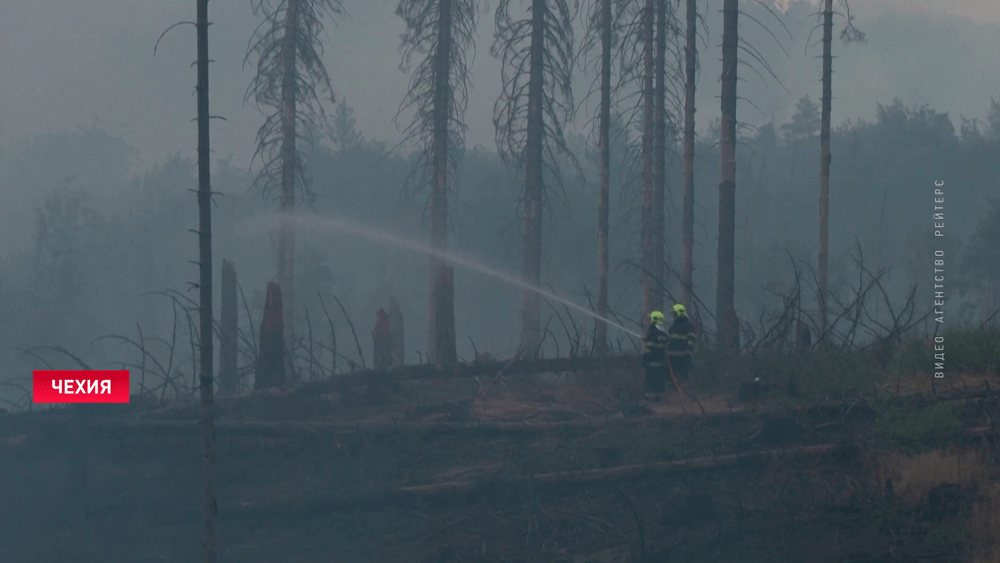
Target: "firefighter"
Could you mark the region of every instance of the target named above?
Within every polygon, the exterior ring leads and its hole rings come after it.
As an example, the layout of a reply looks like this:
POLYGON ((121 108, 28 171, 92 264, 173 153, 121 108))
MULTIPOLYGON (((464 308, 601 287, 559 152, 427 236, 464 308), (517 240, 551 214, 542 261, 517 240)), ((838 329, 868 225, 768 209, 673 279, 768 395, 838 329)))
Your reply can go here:
POLYGON ((655 400, 664 392, 666 380, 669 374, 666 355, 668 336, 665 326, 665 315, 659 311, 653 311, 650 315, 651 323, 644 341, 645 349, 643 356, 643 364, 645 368, 645 376, 644 385, 646 399, 655 400))
POLYGON ((675 304, 672 309, 674 320, 668 331, 667 357, 671 368, 678 380, 687 380, 693 365, 693 355, 697 341, 695 327, 688 317, 685 305, 675 304))

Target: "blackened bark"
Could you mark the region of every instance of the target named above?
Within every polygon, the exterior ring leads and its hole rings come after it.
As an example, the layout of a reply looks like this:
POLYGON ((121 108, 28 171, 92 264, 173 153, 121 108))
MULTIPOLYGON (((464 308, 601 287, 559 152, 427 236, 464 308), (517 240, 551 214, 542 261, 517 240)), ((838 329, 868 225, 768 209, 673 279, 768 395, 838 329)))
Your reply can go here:
POLYGON ((652 266, 654 281, 652 307, 662 311, 664 301, 663 288, 666 282, 665 273, 665 215, 667 118, 665 93, 666 53, 666 36, 667 0, 656 0, 655 76, 654 97, 654 168, 652 228, 652 243, 653 247, 652 266))
POLYGON ((229 260, 223 259, 222 265, 220 331, 219 388, 220 394, 231 394, 236 392, 238 385, 237 363, 238 353, 238 323, 237 280, 236 273, 233 263, 229 260))
POLYGON ((270 282, 267 287, 267 293, 260 331, 258 353, 255 378, 255 390, 284 386, 286 382, 286 368, 284 338, 284 319, 281 289, 278 283, 270 282))
POLYGON ((376 312, 376 321, 372 332, 373 342, 373 353, 374 369, 388 369, 392 364, 393 336, 388 313, 384 309, 380 308, 376 312))
MULTIPOLYGON (((453 267, 445 266, 440 272, 440 276, 433 283, 432 295, 437 296, 436 310, 446 317, 454 318, 454 278, 453 267)), ((437 339, 435 346, 440 353, 438 358, 457 358, 457 353, 455 347, 456 340, 453 323, 445 326, 446 331, 440 331, 435 334, 437 339)), ((437 361, 441 365, 450 365, 446 362, 437 361)))
MULTIPOLYGON (((544 134, 544 67, 546 27, 545 15, 547 6, 545 0, 531 0, 531 40, 529 56, 529 71, 524 203, 525 207, 524 230, 524 280, 535 286, 541 286, 542 229, 544 134)), ((534 357, 538 354, 541 341, 540 312, 540 296, 534 291, 525 289, 523 294, 521 341, 526 357, 534 357)))
POLYGON ((641 244, 642 288, 643 324, 650 312, 654 311, 655 301, 655 284, 653 278, 654 266, 653 225, 653 179, 654 91, 654 40, 655 0, 646 0, 643 10, 642 23, 643 58, 643 86, 642 90, 643 110, 642 156, 643 162, 643 192, 641 218, 641 244))
MULTIPOLYGON (((452 27, 452 0, 439 0, 437 51, 434 55, 435 74, 433 118, 433 160, 432 169, 433 181, 430 214, 431 246, 442 252, 447 251, 448 179, 449 125, 453 96, 451 85, 452 27)), ((432 256, 430 263, 430 284, 429 323, 427 353, 429 361, 446 365, 457 362, 453 307, 453 286, 441 282, 451 277, 444 273, 448 264, 439 256, 432 256)))
MULTIPOLYGON (((281 182, 280 209, 282 216, 279 233, 278 252, 278 281, 281 286, 285 347, 288 352, 294 348, 294 317, 295 311, 294 296, 295 230, 294 220, 296 176, 299 166, 296 149, 297 135, 296 124, 298 88, 296 67, 297 63, 296 39, 299 30, 298 21, 298 0, 287 0, 284 35, 281 44, 283 64, 280 113, 282 137, 281 158, 281 182)), ((292 361, 292 354, 286 352, 287 371, 292 378, 296 379, 295 367, 292 361)))
MULTIPOLYGON (((607 318, 609 311, 608 297, 609 285, 609 250, 608 246, 609 232, 610 157, 611 58, 612 54, 612 11, 611 0, 601 0, 601 67, 599 137, 600 178, 598 220, 598 280, 597 313, 602 318, 607 318)), ((596 330, 594 348, 597 355, 602 356, 608 353, 607 324, 598 318, 596 322, 596 330)))
POLYGON ((807 324, 800 319, 796 324, 796 350, 805 350, 811 348, 812 342, 811 332, 807 324))
POLYGON ((200 364, 200 416, 203 429, 203 544, 206 563, 215 563, 217 556, 215 521, 217 509, 213 483, 213 465, 215 449, 214 414, 213 340, 214 336, 212 295, 213 287, 211 209, 209 100, 208 95, 208 0, 197 0, 197 83, 198 161, 199 252, 200 364))
POLYGON ((719 339, 722 348, 732 351, 738 348, 739 326, 732 320, 736 318, 734 306, 735 280, 735 217, 736 127, 738 40, 738 0, 725 0, 723 11, 722 71, 721 112, 722 116, 720 145, 721 161, 721 179, 719 187, 719 228, 716 318, 720 320, 719 339))
POLYGON ((694 200, 694 164, 696 71, 697 59, 697 0, 687 0, 686 13, 685 80, 684 162, 683 179, 684 200, 683 205, 683 226, 682 302, 688 307, 692 307, 694 266, 693 262, 694 200))
POLYGON ((819 203, 819 242, 818 265, 818 306, 819 328, 818 341, 823 342, 827 326, 827 303, 829 220, 829 190, 831 157, 830 134, 832 95, 832 35, 833 17, 832 0, 825 0, 823 28, 823 62, 821 114, 821 183, 819 203))
POLYGON ((388 315, 393 338, 392 357, 392 364, 395 366, 402 366, 405 358, 404 337, 404 321, 400 306, 394 297, 390 297, 388 315))

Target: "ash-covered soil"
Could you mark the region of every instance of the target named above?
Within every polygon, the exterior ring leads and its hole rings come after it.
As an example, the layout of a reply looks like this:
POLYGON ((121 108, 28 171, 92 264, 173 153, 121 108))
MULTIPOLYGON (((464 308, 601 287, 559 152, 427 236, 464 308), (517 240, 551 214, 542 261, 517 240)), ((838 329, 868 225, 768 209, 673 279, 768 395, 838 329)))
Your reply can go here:
MULTIPOLYGON (((563 563, 758 561, 992 561, 991 526, 1000 521, 995 435, 985 421, 996 414, 996 401, 970 380, 965 398, 948 402, 956 426, 909 434, 892 430, 879 400, 859 395, 807 405, 768 397, 709 396, 694 390, 655 404, 637 400, 636 387, 567 378, 544 381, 420 382, 382 390, 341 391, 306 397, 271 392, 220 401, 214 464, 219 562, 415 561, 421 563, 540 561, 563 563)), ((0 561, 73 561, 169 562, 202 559, 202 442, 195 409, 130 407, 0 417, 0 519, 0 561)), ((928 400, 901 403, 900 412, 924 413, 928 400)))

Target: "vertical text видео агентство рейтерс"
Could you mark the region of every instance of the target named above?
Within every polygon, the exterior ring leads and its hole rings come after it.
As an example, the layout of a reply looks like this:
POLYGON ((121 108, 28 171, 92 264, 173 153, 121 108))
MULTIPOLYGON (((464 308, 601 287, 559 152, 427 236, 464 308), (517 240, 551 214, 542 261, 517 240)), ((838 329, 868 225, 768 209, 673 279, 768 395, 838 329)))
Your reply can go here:
MULTIPOLYGON (((934 319, 941 326, 944 322, 944 250, 937 247, 934 251, 934 319)), ((935 246, 939 246, 938 242, 943 238, 944 222, 944 182, 938 179, 934 184, 934 206, 933 217, 935 246)), ((934 368, 933 372, 935 378, 943 378, 945 359, 943 327, 939 326, 935 329, 934 346, 934 368)))

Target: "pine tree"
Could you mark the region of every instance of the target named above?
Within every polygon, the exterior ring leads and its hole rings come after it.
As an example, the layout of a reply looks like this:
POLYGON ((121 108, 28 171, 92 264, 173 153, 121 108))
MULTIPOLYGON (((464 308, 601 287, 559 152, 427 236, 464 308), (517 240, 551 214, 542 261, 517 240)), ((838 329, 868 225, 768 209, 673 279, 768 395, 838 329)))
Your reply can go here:
MULTIPOLYGON (((447 251, 448 203, 449 184, 455 184, 459 155, 463 152, 465 131, 464 116, 471 79, 468 67, 468 50, 473 48, 478 4, 476 0, 402 0, 396 12, 407 24, 407 32, 402 36, 403 70, 415 54, 423 56, 413 73, 408 91, 399 110, 415 110, 414 120, 407 129, 407 137, 418 141, 423 147, 412 179, 420 186, 430 185, 430 243, 433 248, 442 253, 447 251)), ((429 361, 445 364, 457 362, 454 310, 453 272, 440 255, 431 257, 427 344, 426 353, 429 361)))
MULTIPOLYGON (((545 188, 545 171, 549 170, 558 181, 559 173, 555 157, 557 152, 568 154, 563 128, 573 111, 571 80, 574 42, 572 23, 573 15, 567 0, 532 0, 528 19, 516 20, 511 15, 511 0, 500 0, 496 13, 497 33, 491 53, 503 62, 503 92, 495 105, 494 118, 499 152, 508 166, 515 167, 524 180, 523 204, 524 208, 524 279, 537 287, 541 283, 543 203, 547 192, 545 188)), ((523 352, 526 357, 537 356, 541 342, 540 297, 537 292, 526 289, 523 294, 521 338, 523 352)))
MULTIPOLYGON (((264 16, 246 56, 257 56, 257 72, 247 91, 246 98, 271 109, 258 133, 255 158, 260 157, 263 165, 256 181, 267 198, 277 189, 281 219, 279 226, 277 256, 277 279, 282 291, 284 311, 284 332, 287 350, 295 347, 295 302, 294 293, 295 247, 295 224, 293 219, 299 192, 311 206, 316 198, 310 187, 307 158, 302 146, 312 142, 310 132, 320 129, 325 122, 325 114, 319 102, 319 90, 325 91, 333 99, 329 77, 322 61, 322 45, 319 40, 324 31, 323 16, 335 17, 343 13, 339 0, 255 0, 253 13, 264 16)), ((290 373, 295 377, 294 366, 290 365, 290 373)))

